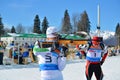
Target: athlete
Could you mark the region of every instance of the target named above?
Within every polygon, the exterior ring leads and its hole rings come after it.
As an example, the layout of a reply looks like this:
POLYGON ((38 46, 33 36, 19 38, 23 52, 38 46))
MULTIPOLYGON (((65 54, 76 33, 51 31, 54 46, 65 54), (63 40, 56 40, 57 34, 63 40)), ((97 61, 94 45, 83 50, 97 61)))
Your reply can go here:
POLYGON ((102 80, 103 78, 103 73, 101 67, 101 66, 104 62, 107 56, 108 52, 105 46, 101 40, 101 37, 94 36, 92 39, 92 42, 90 43, 88 43, 86 54, 86 68, 85 72, 87 80, 91 80, 93 73, 95 74, 96 80, 102 80))
POLYGON ((59 44, 57 44, 57 40, 58 38, 56 34, 56 30, 57 31, 55 27, 49 27, 46 32, 47 36, 46 42, 47 41, 52 42, 54 42, 54 47, 50 47, 42 48, 39 41, 36 41, 35 45, 33 49, 34 54, 38 57, 39 66, 41 74, 41 80, 63 80, 63 76, 61 71, 65 68, 66 64, 66 56, 62 54, 61 55, 61 50, 59 44))

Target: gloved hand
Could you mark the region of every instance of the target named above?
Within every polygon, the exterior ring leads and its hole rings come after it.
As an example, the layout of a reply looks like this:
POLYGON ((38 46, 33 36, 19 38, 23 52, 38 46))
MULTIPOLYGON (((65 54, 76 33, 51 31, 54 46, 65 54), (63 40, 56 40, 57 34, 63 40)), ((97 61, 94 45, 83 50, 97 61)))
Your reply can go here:
POLYGON ((105 46, 102 42, 100 42, 100 46, 102 50, 104 50, 105 46))
POLYGON ((101 61, 100 64, 101 65, 105 62, 103 61, 101 61))
POLYGON ((61 46, 60 50, 62 57, 67 57, 68 49, 66 46, 61 46))
POLYGON ((67 55, 68 54, 64 53, 64 57, 67 57, 67 55))
POLYGON ((64 51, 63 48, 61 48, 59 56, 60 55, 62 57, 66 57, 67 56, 66 52, 67 50, 64 51))

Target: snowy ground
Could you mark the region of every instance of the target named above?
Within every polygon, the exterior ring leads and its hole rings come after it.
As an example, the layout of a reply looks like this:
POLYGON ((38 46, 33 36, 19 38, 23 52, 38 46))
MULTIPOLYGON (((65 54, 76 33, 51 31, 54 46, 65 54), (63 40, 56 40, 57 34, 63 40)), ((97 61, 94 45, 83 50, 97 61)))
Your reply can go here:
MULTIPOLYGON (((34 63, 26 65, 1 65, 0 68, 0 80, 40 80, 40 73, 38 68, 38 64, 34 63)), ((84 69, 85 71, 85 60, 81 60, 77 59, 75 60, 71 60, 67 61, 67 64, 65 69, 63 70, 64 80, 85 80, 84 69)), ((102 67, 104 74, 104 79, 102 80, 120 80, 120 69, 119 71, 120 67, 120 55, 116 56, 108 57, 107 58, 105 62, 102 66, 102 67)), ((95 80, 95 78, 93 74, 92 80, 95 80)))

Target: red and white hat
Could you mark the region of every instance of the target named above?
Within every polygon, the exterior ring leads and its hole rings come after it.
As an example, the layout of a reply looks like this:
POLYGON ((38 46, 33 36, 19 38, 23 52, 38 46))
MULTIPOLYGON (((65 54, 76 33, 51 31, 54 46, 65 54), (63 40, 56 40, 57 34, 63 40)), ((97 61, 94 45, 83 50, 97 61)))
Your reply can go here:
POLYGON ((98 44, 98 42, 102 42, 103 41, 103 37, 93 36, 92 41, 93 44, 98 44))
POLYGON ((97 36, 93 36, 92 41, 100 41, 99 37, 97 36))

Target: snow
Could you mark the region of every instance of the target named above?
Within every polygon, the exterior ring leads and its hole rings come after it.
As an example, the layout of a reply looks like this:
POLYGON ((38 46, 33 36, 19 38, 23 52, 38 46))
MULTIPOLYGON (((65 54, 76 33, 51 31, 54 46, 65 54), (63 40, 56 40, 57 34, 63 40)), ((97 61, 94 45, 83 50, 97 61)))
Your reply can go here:
POLYGON ((14 37, 17 36, 21 36, 19 34, 13 33, 9 33, 7 34, 14 37))
MULTIPOLYGON (((115 32, 109 31, 101 31, 100 34, 100 36, 102 36, 104 40, 109 38, 115 36, 115 32)), ((91 31, 90 34, 90 36, 96 36, 97 35, 97 31, 91 31)))
MULTIPOLYGON (((115 32, 109 31, 101 31, 100 33, 100 37, 103 37, 103 42, 108 46, 114 46, 118 45, 117 37, 115 36, 115 32)), ((97 36, 97 31, 91 31, 90 34, 91 37, 96 36, 97 36)))
MULTIPOLYGON (((40 74, 39 70, 38 65, 37 63, 31 63, 27 65, 19 65, 15 64, 9 65, 0 65, 0 80, 40 80, 40 74)), ((83 59, 84 60, 76 58, 74 61, 73 59, 67 60, 67 64, 65 68, 62 72, 63 72, 64 80, 86 80, 85 77, 85 60, 83 59)), ((116 56, 108 57, 107 58, 105 62, 102 66, 103 71, 104 75, 104 79, 102 80, 120 80, 120 69, 119 71, 120 63, 120 55, 116 56)), ((96 80, 93 74, 92 80, 96 80)))

